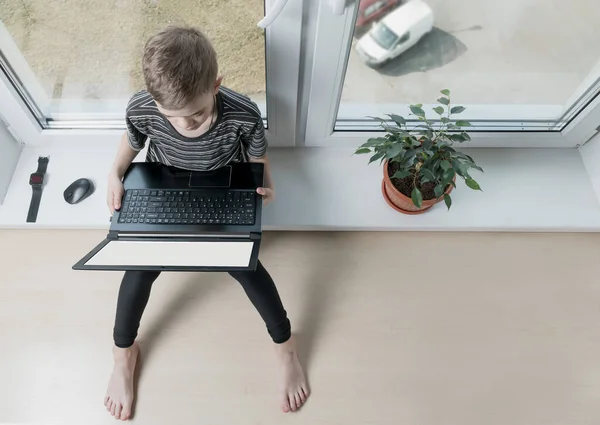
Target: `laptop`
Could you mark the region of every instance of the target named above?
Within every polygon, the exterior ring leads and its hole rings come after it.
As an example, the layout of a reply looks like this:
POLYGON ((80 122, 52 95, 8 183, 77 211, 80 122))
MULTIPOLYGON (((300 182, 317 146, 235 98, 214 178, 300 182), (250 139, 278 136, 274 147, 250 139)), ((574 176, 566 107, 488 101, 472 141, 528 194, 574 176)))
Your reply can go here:
POLYGON ((256 269, 262 233, 261 217, 262 213, 262 197, 256 193, 256 189, 264 184, 264 165, 259 163, 237 163, 212 171, 188 171, 155 163, 132 163, 125 176, 124 183, 125 193, 120 210, 113 215, 107 237, 72 267, 76 270, 110 270, 115 271, 138 270, 167 271, 243 271, 256 269))

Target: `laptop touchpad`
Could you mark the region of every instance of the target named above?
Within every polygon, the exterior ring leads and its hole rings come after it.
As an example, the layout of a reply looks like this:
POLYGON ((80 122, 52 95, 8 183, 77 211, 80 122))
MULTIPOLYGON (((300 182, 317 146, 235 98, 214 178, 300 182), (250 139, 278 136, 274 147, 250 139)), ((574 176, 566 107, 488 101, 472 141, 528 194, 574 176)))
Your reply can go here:
POLYGON ((230 187, 231 184, 232 166, 226 166, 216 170, 208 171, 196 171, 190 172, 189 186, 196 188, 225 188, 230 187))

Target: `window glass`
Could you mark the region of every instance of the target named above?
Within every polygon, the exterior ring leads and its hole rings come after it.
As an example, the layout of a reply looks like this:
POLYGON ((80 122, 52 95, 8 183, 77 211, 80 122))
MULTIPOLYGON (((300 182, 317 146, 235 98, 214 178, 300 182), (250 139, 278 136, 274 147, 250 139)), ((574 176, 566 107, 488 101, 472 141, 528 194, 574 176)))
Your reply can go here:
POLYGON ((372 38, 378 45, 387 50, 391 49, 395 45, 398 40, 398 36, 390 29, 383 23, 379 23, 379 24, 375 26, 368 36, 372 38))
POLYGON ((406 33, 399 39, 398 44, 400 44, 404 43, 408 41, 410 37, 410 34, 408 33, 406 33))
POLYGON ((212 41, 217 51, 220 69, 226 86, 248 95, 265 111, 265 50, 264 31, 255 25, 264 15, 264 0, 234 0, 224 1, 194 0, 92 0, 66 1, 26 0, 0 0, 0 49, 5 66, 15 77, 34 108, 37 108, 42 125, 58 120, 123 118, 126 103, 132 94, 144 87, 141 69, 141 57, 144 43, 155 32, 169 25, 193 25, 204 31, 212 41))
POLYGON ((434 105, 441 89, 451 89, 453 103, 467 107, 462 116, 472 122, 477 130, 561 130, 597 94, 600 78, 600 9, 587 0, 576 0, 550 3, 545 0, 409 0, 378 15, 374 28, 366 34, 356 31, 351 43, 335 128, 339 130, 351 129, 370 129, 376 127, 367 116, 380 116, 385 113, 409 114, 408 104, 434 105), (411 38, 407 40, 398 37, 409 33, 411 38), (400 41, 399 47, 390 52, 390 48, 400 41))

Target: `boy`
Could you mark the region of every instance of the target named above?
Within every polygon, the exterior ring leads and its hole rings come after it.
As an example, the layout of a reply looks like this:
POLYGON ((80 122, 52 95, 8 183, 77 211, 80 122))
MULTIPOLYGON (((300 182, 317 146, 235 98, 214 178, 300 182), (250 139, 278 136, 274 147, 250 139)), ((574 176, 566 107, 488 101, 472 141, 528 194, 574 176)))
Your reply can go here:
MULTIPOLYGON (((142 60, 144 77, 147 89, 134 95, 128 104, 126 114, 127 131, 124 135, 113 166, 109 175, 107 204, 112 213, 120 208, 124 190, 121 178, 148 138, 149 148, 146 160, 191 170, 209 170, 221 167, 229 163, 242 161, 259 162, 265 165, 265 187, 257 190, 266 204, 273 200, 275 194, 266 151, 267 147, 261 115, 256 105, 246 97, 220 86, 223 78, 218 75, 216 54, 209 40, 197 29, 171 27, 158 33, 147 42, 142 60)), ((117 419, 126 420, 130 418, 133 400, 133 376, 139 349, 135 341, 141 317, 148 300, 153 282, 157 279, 159 272, 127 271, 123 278, 118 297, 114 334, 114 367, 105 399, 106 408, 117 419)), ((274 342, 282 373, 281 405, 284 412, 295 411, 304 403, 309 394, 303 371, 299 363, 289 321, 271 277, 259 261, 256 271, 230 273, 241 285, 265 322, 269 333, 274 342)))

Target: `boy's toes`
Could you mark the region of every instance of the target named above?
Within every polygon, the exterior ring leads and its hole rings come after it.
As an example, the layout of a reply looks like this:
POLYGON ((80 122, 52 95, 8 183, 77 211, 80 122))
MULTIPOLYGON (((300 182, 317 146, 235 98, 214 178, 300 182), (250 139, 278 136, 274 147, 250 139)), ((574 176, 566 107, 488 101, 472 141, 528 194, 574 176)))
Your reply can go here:
POLYGON ((310 396, 310 392, 307 386, 303 386, 301 391, 305 398, 306 399, 310 396))
POLYGON ((296 411, 298 406, 297 407, 296 400, 294 394, 290 394, 289 397, 290 406, 292 411, 296 411))
POLYGON ((124 421, 129 419, 131 415, 131 411, 129 408, 123 407, 120 419, 124 421))
POLYGON ((122 408, 122 407, 120 404, 116 406, 115 413, 114 415, 115 419, 120 419, 122 408))
POLYGON ((296 392, 295 397, 297 408, 299 408, 301 407, 303 403, 301 398, 299 394, 297 393, 296 392))
POLYGON ((286 394, 285 396, 282 397, 281 405, 282 409, 283 412, 287 413, 291 411, 291 407, 290 404, 289 399, 286 394))

